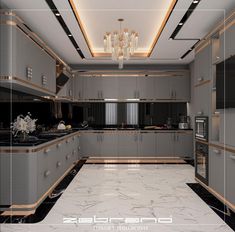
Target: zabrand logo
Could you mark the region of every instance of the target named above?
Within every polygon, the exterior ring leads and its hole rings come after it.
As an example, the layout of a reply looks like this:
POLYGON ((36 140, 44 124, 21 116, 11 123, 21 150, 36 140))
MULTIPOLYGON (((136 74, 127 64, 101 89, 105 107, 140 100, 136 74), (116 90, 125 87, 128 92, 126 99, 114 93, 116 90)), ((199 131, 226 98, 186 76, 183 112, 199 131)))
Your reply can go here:
POLYGON ((148 224, 146 223, 153 224, 171 224, 173 220, 172 221, 172 217, 158 218, 154 217, 131 217, 126 218, 104 217, 98 217, 95 215, 96 216, 84 218, 80 217, 64 217, 63 219, 63 223, 68 224, 89 224, 87 225, 96 224, 115 224, 119 223, 130 224, 148 224))

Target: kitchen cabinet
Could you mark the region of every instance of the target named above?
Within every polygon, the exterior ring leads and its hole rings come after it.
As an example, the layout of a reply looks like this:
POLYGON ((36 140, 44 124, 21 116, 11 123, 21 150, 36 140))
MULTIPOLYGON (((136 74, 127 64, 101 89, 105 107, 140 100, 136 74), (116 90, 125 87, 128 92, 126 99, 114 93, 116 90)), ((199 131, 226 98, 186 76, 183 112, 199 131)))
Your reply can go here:
POLYGON ((195 114, 199 116, 202 115, 209 116, 209 115, 211 111, 211 94, 210 83, 206 83, 208 84, 204 84, 197 87, 196 86, 194 90, 195 94, 195 114))
POLYGON ((137 95, 136 97, 143 100, 148 99, 153 100, 151 99, 155 99, 155 82, 155 78, 153 77, 147 77, 139 76, 141 77, 137 77, 136 95, 137 95))
POLYGON ((175 133, 173 132, 164 132, 160 133, 156 133, 156 153, 158 157, 174 157, 174 151, 175 133))
POLYGON ((6 152, 4 147, 4 152, 1 151, 0 162, 0 176, 1 180, 0 185, 0 205, 28 205, 34 210, 35 208, 31 204, 35 205, 36 208, 40 203, 48 194, 54 184, 63 176, 65 172, 69 170, 79 158, 79 138, 77 133, 75 134, 69 135, 64 138, 59 138, 58 141, 47 142, 47 143, 32 147, 25 146, 17 147, 16 152, 6 152), (25 152, 25 148, 30 151, 25 152))
POLYGON ((73 100, 74 96, 74 79, 72 78, 71 77, 68 81, 62 88, 58 93, 57 96, 60 98, 64 98, 68 100, 73 100))
POLYGON ((130 77, 118 77, 118 97, 120 100, 127 99, 134 99, 138 98, 137 92, 136 89, 136 77, 128 76, 130 77))
POLYGON ((188 157, 193 158, 193 134, 190 130, 190 132, 175 132, 175 142, 174 140, 175 145, 174 150, 175 156, 180 157, 188 157))
POLYGON ((114 76, 108 76, 106 77, 102 77, 102 95, 103 99, 118 99, 119 97, 119 82, 118 77, 114 76))
POLYGON ((194 63, 195 66, 194 71, 194 85, 200 84, 202 81, 211 80, 212 76, 211 67, 212 61, 211 48, 211 44, 209 44, 201 50, 195 54, 195 58, 194 63))
MULTIPOLYGON (((12 76, 14 81, 23 86, 21 91, 25 91, 26 87, 36 91, 48 92, 55 95, 56 87, 56 61, 47 53, 40 47, 29 37, 19 29, 17 27, 10 25, 1 25, 0 28, 1 33, 1 37, 0 50, 5 54, 1 55, 7 58, 1 59, 1 67, 0 76, 12 76), (9 63, 6 65, 4 64, 9 63)), ((13 89, 16 87, 13 85, 13 89)))
POLYGON ((209 187, 210 187, 222 196, 224 197, 225 189, 225 174, 224 176, 225 170, 225 151, 218 148, 212 147, 210 147, 209 150, 209 187))
POLYGON ((138 134, 135 132, 118 132, 118 157, 138 157, 138 134))
POLYGON ((85 99, 84 93, 85 93, 84 81, 85 77, 81 76, 75 76, 74 81, 74 97, 75 101, 80 101, 85 99))
POLYGON ((175 100, 183 100, 187 102, 191 101, 190 100, 190 77, 186 75, 187 76, 177 76, 170 78, 171 93, 171 97, 175 100))
POLYGON ((103 89, 102 85, 103 83, 103 79, 100 77, 88 77, 84 78, 83 87, 84 85, 84 98, 88 100, 99 100, 103 99, 102 89, 103 89))
POLYGON ((80 139, 81 152, 80 152, 82 157, 91 157, 96 156, 94 157, 100 156, 101 146, 101 133, 95 132, 84 132, 86 133, 82 133, 82 135, 80 139))
POLYGON ((155 132, 139 132, 138 137, 139 137, 138 146, 138 156, 141 157, 152 157, 156 156, 156 141, 155 136, 156 136, 155 132))
POLYGON ((114 132, 107 133, 109 132, 105 133, 102 133, 101 136, 101 156, 104 157, 117 157, 118 155, 118 137, 116 133, 114 132))
POLYGON ((235 153, 230 152, 226 151, 226 167, 225 165, 226 171, 226 183, 225 187, 226 197, 227 200, 234 205, 235 205, 235 187, 234 183, 235 169, 235 153))

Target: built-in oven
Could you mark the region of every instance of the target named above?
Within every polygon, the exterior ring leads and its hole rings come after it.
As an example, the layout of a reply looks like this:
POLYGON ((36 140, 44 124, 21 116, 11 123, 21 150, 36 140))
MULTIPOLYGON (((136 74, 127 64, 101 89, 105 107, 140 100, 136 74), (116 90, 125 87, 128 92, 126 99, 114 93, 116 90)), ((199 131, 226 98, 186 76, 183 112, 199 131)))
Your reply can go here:
POLYGON ((200 140, 207 141, 208 141, 208 117, 206 116, 196 116, 195 119, 195 138, 200 140))
POLYGON ((195 159, 195 175, 197 179, 198 179, 205 184, 208 185, 209 166, 208 161, 208 145, 209 144, 198 141, 196 141, 195 146, 195 152, 196 150, 195 159))

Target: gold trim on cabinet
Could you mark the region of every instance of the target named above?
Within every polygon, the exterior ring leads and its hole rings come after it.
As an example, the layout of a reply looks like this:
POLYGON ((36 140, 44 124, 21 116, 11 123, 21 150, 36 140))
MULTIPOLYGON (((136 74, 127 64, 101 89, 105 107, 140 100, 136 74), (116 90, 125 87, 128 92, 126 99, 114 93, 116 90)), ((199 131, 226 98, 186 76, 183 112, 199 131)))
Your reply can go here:
POLYGON ((198 87, 203 85, 208 84, 212 81, 210 80, 204 80, 206 81, 202 81, 194 86, 194 87, 198 87))
POLYGON ((223 145, 219 145, 211 143, 208 145, 211 147, 219 148, 218 149, 227 151, 235 154, 235 148, 231 148, 224 144, 224 147, 223 145))

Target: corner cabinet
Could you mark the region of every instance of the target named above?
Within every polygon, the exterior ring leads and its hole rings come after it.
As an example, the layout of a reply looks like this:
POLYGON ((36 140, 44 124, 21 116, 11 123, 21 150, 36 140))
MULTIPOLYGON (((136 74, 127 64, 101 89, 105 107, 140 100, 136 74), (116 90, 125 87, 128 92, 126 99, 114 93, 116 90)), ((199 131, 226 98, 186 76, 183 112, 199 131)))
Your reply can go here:
POLYGON ((47 53, 33 40, 25 33, 18 27, 14 25, 2 24, 0 27, 0 41, 1 59, 0 76, 6 78, 0 81, 3 87, 9 87, 8 82, 11 82, 13 89, 28 93, 39 95, 54 95, 56 90, 56 60, 54 59, 47 53), (7 77, 11 77, 8 80, 7 77))

